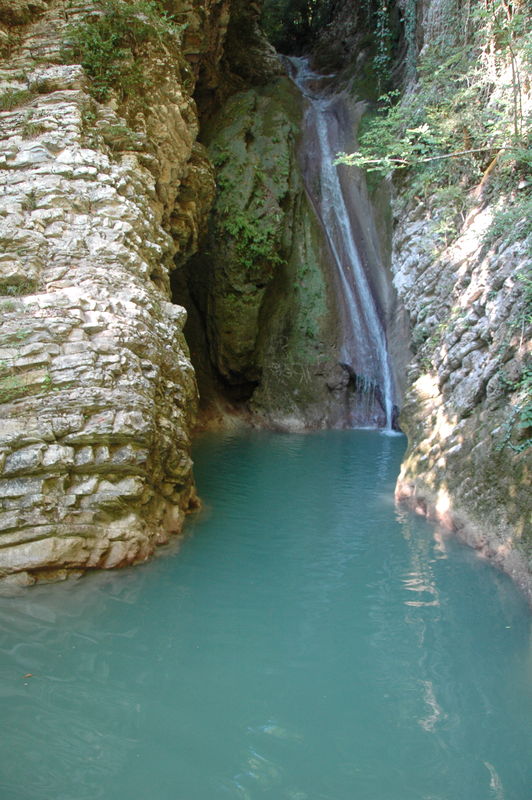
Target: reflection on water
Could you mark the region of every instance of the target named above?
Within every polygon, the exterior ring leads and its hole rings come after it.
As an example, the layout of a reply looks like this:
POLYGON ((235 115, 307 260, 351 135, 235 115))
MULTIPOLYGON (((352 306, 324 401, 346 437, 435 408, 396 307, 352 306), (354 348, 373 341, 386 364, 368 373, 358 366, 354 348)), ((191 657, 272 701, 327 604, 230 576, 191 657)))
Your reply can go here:
POLYGON ((262 435, 207 436, 197 447, 197 477, 207 510, 190 522, 188 537, 165 556, 137 569, 88 576, 76 583, 42 587, 0 602, 0 690, 3 722, 0 735, 0 797, 10 800, 145 800, 214 800, 230 798, 281 800, 525 800, 531 779, 527 740, 531 708, 529 622, 526 606, 508 579, 420 519, 395 511, 390 499, 403 447, 402 440, 362 430, 302 436, 262 435))
POLYGON ((425 731, 432 732, 440 719, 445 719, 447 715, 441 709, 436 700, 432 681, 420 681, 423 691, 423 698, 425 703, 428 708, 428 714, 424 718, 419 720, 419 723, 425 731))

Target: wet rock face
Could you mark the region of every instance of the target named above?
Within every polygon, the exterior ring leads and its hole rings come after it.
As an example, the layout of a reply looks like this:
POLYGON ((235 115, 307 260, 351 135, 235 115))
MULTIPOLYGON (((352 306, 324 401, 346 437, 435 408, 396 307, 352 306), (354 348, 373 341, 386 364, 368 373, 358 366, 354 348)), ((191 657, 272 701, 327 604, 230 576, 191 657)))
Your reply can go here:
MULTIPOLYGON (((253 89, 234 95, 210 124, 207 135, 211 156, 217 168, 219 186, 207 249, 209 253, 208 289, 205 312, 212 358, 220 375, 229 384, 247 384, 259 381, 261 368, 257 351, 260 332, 260 315, 265 293, 286 260, 286 221, 281 204, 293 204, 293 188, 290 184, 294 157, 293 144, 297 131, 295 120, 289 118, 281 98, 283 92, 270 89, 259 91, 253 89)), ((284 90, 298 107, 298 99, 286 81, 284 90)))
MULTIPOLYGON (((169 276, 176 256, 183 260, 195 251, 213 198, 212 168, 196 138, 198 130, 190 68, 179 49, 165 53, 164 77, 158 78, 160 64, 145 64, 156 76, 151 94, 132 118, 128 104, 94 102, 82 67, 62 64, 59 54, 66 24, 82 10, 65 3, 18 3, 15 17, 0 4, 0 25, 11 41, 9 58, 1 64, 0 163, 2 188, 0 206, 0 580, 28 584, 38 576, 58 577, 69 570, 120 565, 144 559, 173 532, 179 531, 185 512, 195 501, 189 452, 189 433, 198 393, 182 330, 186 311, 169 301, 169 276)), ((190 9, 203 17, 206 43, 216 39, 215 31, 208 32, 210 6, 196 2, 190 9)))
MULTIPOLYGON (((332 297, 332 268, 318 220, 304 189, 297 148, 304 105, 300 93, 288 78, 274 78, 268 83, 234 94, 206 126, 204 136, 217 171, 218 190, 204 251, 187 266, 190 290, 205 322, 209 355, 225 396, 252 415, 254 423, 288 430, 345 424, 349 390, 349 374, 340 366, 337 304, 332 297)), ((193 351, 201 350, 201 345, 191 345, 193 351)))

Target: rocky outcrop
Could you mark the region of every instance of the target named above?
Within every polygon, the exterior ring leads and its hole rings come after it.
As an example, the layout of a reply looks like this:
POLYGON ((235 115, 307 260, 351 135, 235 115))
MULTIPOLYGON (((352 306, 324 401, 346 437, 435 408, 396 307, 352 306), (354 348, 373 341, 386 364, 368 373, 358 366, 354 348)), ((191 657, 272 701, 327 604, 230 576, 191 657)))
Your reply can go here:
POLYGON ((528 561, 530 557, 530 455, 529 444, 530 362, 529 293, 525 271, 529 262, 530 240, 509 242, 501 239, 485 244, 494 210, 491 206, 472 210, 458 237, 435 258, 431 254, 427 227, 426 210, 420 206, 406 210, 398 201, 393 260, 396 286, 410 316, 417 351, 408 376, 409 386, 400 421, 408 437, 408 448, 397 486, 397 497, 440 521, 508 572, 532 596, 528 561))
POLYGON ((0 574, 3 583, 30 583, 41 577, 55 578, 88 567, 112 567, 144 559, 181 526, 185 512, 196 503, 188 444, 197 391, 183 332, 185 309, 170 302, 169 277, 176 259, 186 259, 195 251, 214 194, 212 167, 197 140, 198 120, 192 94, 202 52, 209 49, 209 69, 219 60, 228 12, 228 2, 175 3, 188 25, 186 44, 146 49, 143 67, 151 91, 120 96, 115 91, 97 101, 87 73, 77 64, 64 64, 63 44, 91 4, 21 2, 0 4, 0 32, 7 57, 0 66, 0 165, 3 188, 0 199, 0 574))

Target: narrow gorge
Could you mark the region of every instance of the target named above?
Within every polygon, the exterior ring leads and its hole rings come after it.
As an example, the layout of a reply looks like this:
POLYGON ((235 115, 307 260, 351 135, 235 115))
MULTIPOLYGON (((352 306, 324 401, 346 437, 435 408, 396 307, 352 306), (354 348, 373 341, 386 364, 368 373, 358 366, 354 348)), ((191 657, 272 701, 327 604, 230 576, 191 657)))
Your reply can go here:
POLYGON ((396 498, 444 524, 510 574, 530 596, 530 373, 529 180, 526 151, 530 95, 525 4, 488 3, 484 16, 458 0, 349 1, 302 4, 203 0, 65 2, 61 0, 0 0, 1 243, 0 440, 0 580, 5 589, 143 561, 182 527, 186 513, 198 507, 190 450, 193 429, 251 427, 290 432, 365 426, 403 430, 409 441, 396 489, 396 498))
POLYGON ((525 800, 532 784, 530 605, 532 601, 530 467, 532 410, 530 390, 532 25, 525 0, 0 0, 0 695, 0 797, 10 800, 482 800, 525 800))

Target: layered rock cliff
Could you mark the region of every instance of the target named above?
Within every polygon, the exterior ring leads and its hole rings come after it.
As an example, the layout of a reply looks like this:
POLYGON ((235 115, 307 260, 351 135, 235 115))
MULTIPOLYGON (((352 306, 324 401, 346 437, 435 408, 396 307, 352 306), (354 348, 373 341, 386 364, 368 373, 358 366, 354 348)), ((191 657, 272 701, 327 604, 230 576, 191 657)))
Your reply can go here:
POLYGON ((194 252, 214 194, 212 168, 197 138, 198 118, 192 95, 198 77, 212 86, 229 18, 229 2, 173 3, 177 21, 188 24, 184 36, 177 25, 158 28, 156 3, 132 9, 135 19, 124 22, 128 32, 139 23, 138 42, 123 31, 122 62, 108 61, 104 78, 77 63, 83 56, 83 36, 89 41, 89 52, 100 52, 90 37, 99 21, 114 11, 112 3, 1 1, 0 33, 3 56, 0 72, 0 165, 3 189, 0 198, 1 253, 0 270, 0 580, 22 584, 88 567, 111 567, 144 559, 181 526, 184 514, 195 502, 188 440, 198 393, 183 333, 186 311, 170 301, 169 276, 176 258, 186 259, 194 252), (111 81, 116 67, 132 78, 128 92, 120 91, 111 81))
POLYGON ((95 0, 91 2, 2 2, 0 6, 2 61, 0 92, 1 166, 5 183, 0 212, 2 227, 0 365, 0 580, 5 584, 28 584, 40 579, 57 579, 90 567, 113 567, 143 560, 181 526, 185 512, 196 504, 190 460, 190 434, 199 395, 183 332, 186 303, 191 309, 190 341, 200 349, 200 378, 216 372, 214 392, 249 397, 247 386, 261 385, 254 404, 257 420, 290 415, 294 396, 306 394, 299 406, 319 409, 311 384, 330 394, 323 368, 316 370, 316 330, 326 328, 327 289, 315 255, 320 246, 309 212, 298 214, 305 201, 295 162, 299 102, 258 27, 259 6, 238 0, 152 1, 95 0), (194 260, 215 196, 214 166, 204 145, 199 143, 200 113, 207 124, 205 136, 218 171, 219 191, 211 231, 221 247, 194 260), (231 178, 223 172, 223 148, 231 148, 230 169, 237 173, 243 194, 232 198, 230 212, 224 210, 231 178), (299 354, 283 359, 289 340, 299 354), (292 228, 301 231, 300 244, 293 245, 292 228))

